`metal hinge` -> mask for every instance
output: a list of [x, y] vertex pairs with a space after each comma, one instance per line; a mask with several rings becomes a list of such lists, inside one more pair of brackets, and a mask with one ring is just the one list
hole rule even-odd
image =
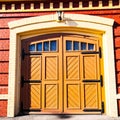
[[25, 54], [25, 52], [23, 48], [22, 50], [22, 55], [21, 53], [22, 60], [24, 60]]
[[89, 82], [87, 83], [92, 82], [94, 83], [95, 82], [100, 82], [101, 88], [103, 85], [103, 77], [104, 76], [100, 75], [100, 79], [99, 80], [91, 79], [81, 81], [83, 82]]
[[104, 76], [100, 75], [100, 82], [102, 88], [103, 86], [103, 77]]
[[23, 102], [21, 102], [20, 111], [23, 112]]
[[101, 112], [101, 114], [104, 113], [104, 102], [102, 102], [101, 105], [101, 109], [95, 109], [91, 108], [93, 109], [89, 109], [87, 108], [83, 109], [84, 112]]
[[99, 57], [102, 58], [101, 46], [100, 48], [99, 46], [99, 51], [83, 51], [80, 53], [85, 54], [99, 54]]
[[101, 113], [101, 114], [104, 113], [104, 102], [102, 100], [101, 108], [102, 106]]
[[24, 78], [25, 77], [21, 76], [21, 87], [25, 86], [24, 85]]
[[22, 53], [21, 57], [22, 55], [22, 60], [24, 60], [25, 56], [34, 55], [42, 55], [42, 53], [40, 52], [33, 52], [25, 53], [25, 51], [26, 50], [22, 49]]
[[102, 51], [100, 46], [99, 49], [99, 57], [102, 58]]

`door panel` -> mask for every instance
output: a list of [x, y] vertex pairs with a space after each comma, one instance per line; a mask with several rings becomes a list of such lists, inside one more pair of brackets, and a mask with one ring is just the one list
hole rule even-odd
[[80, 70], [79, 65], [79, 56], [66, 56], [66, 79], [69, 80], [73, 79], [78, 80], [79, 80], [79, 72], [80, 74], [79, 68]]
[[58, 107], [59, 103], [59, 96], [58, 89], [59, 91], [58, 85], [54, 84], [46, 84], [45, 87], [45, 109], [50, 109], [54, 110], [55, 109], [59, 109], [59, 105]]
[[[45, 83], [45, 87], [44, 91], [45, 89], [44, 93], [45, 97], [44, 99], [45, 99], [44, 105], [45, 103], [44, 108], [47, 109], [51, 109], [51, 110], [55, 109], [59, 109], [59, 105], [58, 107], [59, 101], [59, 95], [58, 90], [59, 92], [59, 85], [60, 87], [59, 83], [58, 74], [59, 70], [58, 72], [59, 65], [58, 56], [45, 56], [45, 62], [44, 60], [45, 64], [45, 74], [44, 72], [45, 76], [44, 83]], [[48, 83], [49, 81], [49, 85]], [[55, 82], [56, 81], [58, 82]]]
[[24, 80], [41, 80], [41, 63], [42, 59], [41, 56], [39, 56], [35, 55], [37, 56], [33, 55], [35, 56], [28, 55], [30, 56], [25, 56], [24, 60], [22, 62], [22, 68], [21, 73], [22, 71], [22, 75], [24, 78]]
[[81, 108], [81, 99], [80, 84], [81, 86], [80, 81], [80, 57], [78, 53], [75, 54], [74, 52], [74, 55], [71, 55], [71, 53], [65, 53], [64, 62], [64, 84], [63, 82], [64, 86], [64, 112], [78, 112]]
[[[80, 53], [78, 51], [72, 52], [73, 48], [73, 40], [76, 38], [70, 37], [63, 37], [64, 47], [64, 54], [63, 52], [64, 60], [64, 83], [63, 81], [64, 87], [64, 112], [67, 113], [80, 113], [81, 109], [82, 111], [81, 104], [81, 90], [80, 69]], [[76, 45], [78, 49], [77, 43], [76, 41]], [[75, 47], [74, 48], [75, 50]]]
[[67, 109], [80, 109], [81, 105], [80, 107], [81, 100], [81, 97], [80, 92], [81, 94], [80, 89], [80, 85], [78, 84], [67, 84], [67, 89], [66, 87], [67, 91], [66, 90], [67, 94]]
[[41, 91], [40, 93], [41, 89], [41, 85], [39, 84], [32, 84], [26, 83], [28, 84], [24, 84], [23, 95], [24, 96], [23, 107], [24, 110], [40, 110], [41, 108]]
[[42, 62], [41, 58], [43, 57], [34, 55], [30, 56], [32, 55], [28, 55], [26, 56], [25, 56], [23, 61], [22, 64], [22, 96], [23, 108], [21, 109], [26, 110], [39, 110], [40, 112], [42, 102], [41, 97], [41, 86], [42, 88], [40, 81], [41, 83], [42, 78], [41, 80], [41, 60]]
[[53, 53], [47, 54], [49, 53], [44, 53], [43, 56], [43, 65], [44, 65], [42, 73], [43, 78], [42, 85], [42, 97], [43, 95], [42, 104], [42, 111], [47, 112], [62, 112], [62, 86], [61, 88], [62, 80], [62, 76], [60, 75], [59, 74], [61, 70], [61, 66], [59, 53]]
[[58, 67], [59, 65], [58, 60], [58, 56], [46, 56], [45, 59], [45, 79], [48, 80], [52, 80], [55, 79], [53, 80], [58, 80]]
[[98, 63], [96, 62], [98, 62], [96, 57], [98, 56], [95, 55], [87, 55], [83, 56], [82, 60], [83, 58], [83, 79], [98, 79], [98, 72], [97, 65]]
[[101, 89], [100, 80], [99, 65], [99, 55], [97, 54], [82, 54], [82, 60], [81, 64], [82, 68], [82, 76], [83, 86], [84, 100], [83, 109], [87, 111], [88, 110], [92, 110], [90, 111], [97, 112], [95, 111], [102, 112], [100, 111], [101, 109], [101, 102], [102, 104], [101, 97]]
[[[88, 40], [88, 38], [82, 38], [69, 36], [65, 36], [63, 37], [64, 45], [64, 88], [64, 112], [75, 113], [82, 113], [84, 114], [90, 112], [88, 113], [98, 112], [96, 113], [101, 113], [101, 91], [100, 80], [99, 61], [99, 57], [98, 53], [100, 52], [96, 52], [98, 49], [98, 41], [92, 40]], [[92, 53], [92, 54], [89, 53], [93, 52]]]
[[[63, 103], [62, 92], [63, 92], [62, 83], [63, 78], [62, 73], [62, 49], [59, 49], [62, 44], [58, 38], [54, 38], [54, 42], [55, 40], [57, 41], [56, 44], [57, 42], [56, 48], [52, 47], [49, 48], [53, 50], [56, 49], [56, 51], [44, 52], [42, 56], [42, 66], [43, 64], [42, 71], [42, 97], [43, 95], [42, 102], [42, 111], [47, 113], [48, 112], [57, 113], [61, 113], [63, 108], [62, 103]], [[50, 45], [52, 45], [54, 44], [50, 42]], [[51, 41], [50, 38], [49, 41]]]
[[98, 98], [99, 100], [98, 91], [98, 85], [95, 83], [86, 83], [88, 84], [84, 84], [84, 96], [85, 94], [84, 99], [84, 107], [90, 109], [88, 108], [93, 108], [94, 110], [94, 108], [98, 109], [99, 107], [99, 102]]
[[[33, 80], [41, 80], [41, 66], [42, 68], [41, 62], [41, 60], [42, 62], [41, 57], [35, 56], [37, 57], [32, 57], [30, 58], [31, 66], [31, 72], [30, 70], [31, 75], [30, 73], [29, 76], [30, 78], [28, 79]], [[30, 66], [30, 65], [29, 64], [29, 66]]]

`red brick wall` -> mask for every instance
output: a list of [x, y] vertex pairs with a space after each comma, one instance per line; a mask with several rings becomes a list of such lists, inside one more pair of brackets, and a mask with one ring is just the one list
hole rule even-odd
[[[0, 94], [8, 94], [8, 76], [9, 72], [8, 74], [9, 64], [9, 38], [10, 40], [9, 36], [10, 32], [9, 31], [8, 22], [20, 19], [27, 17], [29, 17], [43, 15], [50, 14], [48, 13], [17, 13], [13, 14], [12, 13], [8, 14], [0, 14]], [[0, 116], [7, 116], [7, 99], [6, 101], [0, 100]]]
[[7, 116], [7, 101], [5, 100], [0, 100], [0, 116], [2, 117]]
[[[20, 19], [29, 17], [45, 15], [53, 13], [54, 12], [37, 12], [35, 13], [4, 13], [0, 14], [0, 94], [7, 94], [8, 92], [8, 68], [9, 60], [9, 31], [8, 22]], [[104, 17], [111, 18], [115, 20], [115, 23], [113, 27], [114, 37], [114, 44], [115, 54], [115, 58], [116, 64], [115, 62], [116, 68], [116, 74], [117, 78], [116, 83], [117, 89], [117, 93], [120, 93], [120, 10], [100, 10], [92, 11], [88, 10], [90, 11], [82, 11], [66, 12], [67, 13], [82, 14], [86, 14], [98, 16]], [[7, 105], [7, 101], [2, 101], [1, 99], [0, 104], [0, 116], [6, 116], [7, 112], [6, 114]], [[120, 100], [118, 103], [119, 108], [120, 110]]]

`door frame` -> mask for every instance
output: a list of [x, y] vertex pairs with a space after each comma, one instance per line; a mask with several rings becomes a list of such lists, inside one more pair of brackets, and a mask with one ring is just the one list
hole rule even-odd
[[105, 92], [106, 108], [106, 114], [114, 117], [118, 116], [117, 113], [117, 97], [120, 97], [116, 93], [116, 85], [115, 66], [113, 38], [113, 28], [112, 28], [114, 21], [113, 19], [104, 18], [96, 16], [85, 15], [77, 14], [64, 14], [64, 21], [60, 22], [57, 22], [56, 14], [53, 14], [49, 15], [42, 16], [27, 18], [14, 21], [9, 23], [10, 33], [10, 47], [9, 68], [9, 78], [8, 99], [8, 107], [7, 116], [9, 117], [13, 117], [19, 113], [20, 109], [20, 84], [21, 75], [20, 71], [21, 67], [21, 40], [25, 38], [28, 38], [34, 36], [50, 33], [54, 33], [58, 32], [65, 33], [72, 33], [85, 34], [95, 36], [101, 36], [103, 47], [103, 52], [104, 60], [103, 58], [104, 67], [103, 65], [104, 71], [104, 78]]

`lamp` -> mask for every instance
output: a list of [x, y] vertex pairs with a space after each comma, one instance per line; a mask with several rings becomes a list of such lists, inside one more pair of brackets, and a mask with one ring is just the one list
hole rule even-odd
[[61, 11], [57, 11], [57, 21], [60, 21], [58, 22], [63, 21], [63, 12]]

